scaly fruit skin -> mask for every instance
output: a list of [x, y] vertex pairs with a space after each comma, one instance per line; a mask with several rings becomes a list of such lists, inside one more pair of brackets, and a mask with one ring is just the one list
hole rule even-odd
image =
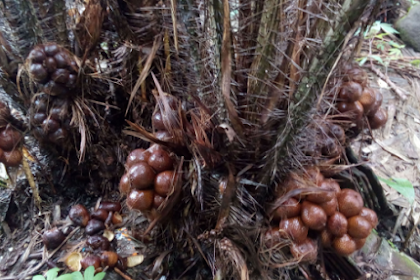
[[371, 129], [377, 129], [385, 125], [388, 119], [388, 115], [386, 111], [382, 108], [379, 108], [377, 112], [371, 117], [368, 118]]
[[99, 235], [88, 236], [87, 242], [88, 246], [89, 246], [93, 249], [108, 250], [110, 247], [110, 243], [108, 239], [103, 236]]
[[362, 95], [363, 90], [362, 86], [358, 83], [354, 82], [345, 82], [341, 87], [341, 89], [338, 96], [339, 99], [345, 102], [354, 102], [358, 100], [359, 100]]
[[361, 211], [363, 207], [363, 200], [359, 193], [351, 189], [343, 189], [337, 196], [339, 210], [342, 214], [348, 218], [359, 214]]
[[327, 216], [324, 210], [319, 205], [312, 203], [308, 201], [304, 201], [302, 204], [302, 210], [301, 217], [304, 224], [309, 228], [315, 230], [322, 230], [326, 225], [327, 220]]
[[284, 238], [289, 238], [296, 243], [300, 243], [304, 241], [306, 238], [308, 234], [308, 228], [303, 222], [301, 218], [302, 217], [293, 217], [295, 218], [286, 219], [281, 221], [279, 225], [279, 229], [280, 235]]
[[352, 237], [347, 234], [342, 235], [344, 236], [338, 237], [337, 237], [333, 240], [332, 245], [336, 252], [340, 255], [347, 256], [355, 252], [356, 248], [356, 243], [353, 239]]
[[45, 233], [42, 235], [42, 239], [44, 244], [47, 248], [48, 249], [55, 249], [64, 241], [66, 237], [64, 233], [59, 229], [55, 228], [43, 232]]
[[376, 228], [376, 227], [378, 223], [378, 218], [375, 212], [372, 210], [368, 208], [363, 207], [360, 213], [360, 216], [364, 218], [368, 221], [369, 221], [372, 227], [372, 228]]
[[55, 145], [64, 146], [70, 141], [69, 137], [71, 128], [70, 122], [72, 117], [69, 114], [71, 110], [69, 100], [50, 96], [44, 93], [38, 94], [40, 95], [35, 96], [31, 105], [31, 112], [30, 121], [33, 134], [41, 143], [54, 143]]
[[338, 204], [337, 199], [336, 197], [332, 197], [334, 198], [329, 201], [319, 204], [323, 209], [327, 215], [327, 216], [331, 216], [338, 211]]
[[81, 263], [83, 269], [85, 269], [89, 267], [90, 266], [94, 266], [95, 270], [101, 267], [101, 261], [100, 257], [94, 255], [90, 255], [82, 259], [80, 263]]
[[81, 204], [77, 204], [77, 205], [72, 206], [69, 213], [69, 218], [77, 225], [85, 227], [88, 223], [90, 219], [90, 215], [86, 208], [82, 205]]
[[368, 237], [372, 229], [370, 222], [359, 215], [352, 217], [348, 219], [348, 233], [351, 237], [359, 239], [363, 239]]
[[341, 118], [344, 120], [355, 122], [360, 121], [363, 115], [364, 111], [363, 112], [363, 107], [359, 101], [354, 101], [356, 102], [341, 102], [337, 104], [337, 107], [338, 111], [344, 115], [346, 115]]
[[141, 190], [133, 189], [128, 196], [126, 201], [129, 208], [132, 209], [143, 211], [150, 210], [153, 204], [154, 198], [154, 192], [151, 190]]
[[283, 218], [292, 218], [300, 215], [301, 209], [301, 205], [297, 199], [293, 198], [289, 198], [280, 206], [273, 211], [273, 220], [275, 221], [279, 221]]
[[166, 197], [170, 191], [173, 183], [175, 180], [175, 172], [171, 170], [167, 170], [169, 171], [164, 171], [159, 173], [155, 178], [154, 183], [154, 189], [157, 194], [161, 196]]
[[85, 230], [86, 234], [91, 235], [91, 236], [99, 233], [106, 228], [104, 222], [95, 219], [91, 219], [86, 226]]
[[132, 187], [140, 190], [152, 188], [154, 180], [156, 175], [155, 174], [154, 170], [152, 169], [150, 165], [144, 162], [139, 162], [132, 166], [131, 166], [128, 172], [129, 179]]
[[343, 214], [339, 212], [336, 212], [328, 219], [327, 228], [330, 233], [335, 236], [340, 237], [347, 233], [348, 222], [346, 218]]
[[50, 43], [46, 44], [40, 45], [34, 47], [29, 54], [27, 59], [28, 63], [29, 72], [32, 79], [41, 85], [43, 91], [49, 95], [60, 96], [74, 95], [77, 84], [78, 66], [72, 55], [69, 51], [55, 43]]
[[[363, 199], [359, 193], [351, 189], [341, 189], [337, 181], [331, 178], [324, 178], [316, 167], [311, 167], [301, 173], [293, 172], [284, 180], [285, 184], [279, 184], [283, 192], [277, 193], [277, 198], [272, 204], [277, 206], [276, 201], [284, 201], [284, 196], [289, 197], [292, 193], [301, 190], [300, 194], [286, 200], [270, 214], [270, 220], [273, 225], [280, 220], [278, 231], [274, 232], [270, 230], [266, 232], [265, 239], [269, 239], [271, 248], [278, 244], [284, 246], [285, 239], [289, 239], [294, 243], [288, 247], [295, 258], [303, 257], [303, 252], [308, 243], [307, 236], [319, 236], [321, 244], [326, 248], [332, 247], [338, 254], [347, 256], [363, 246], [372, 228], [377, 225], [378, 220], [375, 212], [363, 206]], [[311, 254], [308, 249], [309, 258], [304, 257], [304, 260], [308, 261], [316, 259], [316, 253]], [[278, 242], [273, 237], [279, 235]]]

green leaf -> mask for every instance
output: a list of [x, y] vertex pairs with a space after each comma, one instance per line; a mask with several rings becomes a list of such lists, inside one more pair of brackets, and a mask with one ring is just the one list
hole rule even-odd
[[86, 269], [84, 273], [84, 279], [87, 280], [93, 280], [94, 278], [94, 274], [95, 270], [94, 266], [90, 266], [87, 268]]
[[72, 279], [75, 280], [84, 280], [82, 273], [79, 271], [75, 271], [77, 272], [74, 272], [70, 275], [72, 275]]
[[377, 55], [371, 55], [370, 57], [374, 59], [383, 65], [384, 65], [384, 63], [381, 57]]
[[381, 29], [385, 32], [389, 34], [399, 34], [399, 32], [395, 29], [393, 28], [391, 24], [387, 23], [381, 23], [380, 26]]
[[382, 40], [384, 36], [388, 35], [388, 33], [381, 33], [379, 34], [378, 34], [374, 37], [380, 39]]
[[44, 276], [40, 275], [37, 275], [33, 276], [32, 280], [45, 280]]
[[395, 48], [401, 49], [405, 47], [405, 45], [402, 45], [397, 43], [393, 41], [391, 41], [387, 42], [390, 43], [388, 44]]
[[413, 60], [409, 63], [412, 65], [416, 67], [419, 67], [420, 65], [420, 59], [417, 59]]
[[394, 56], [402, 56], [402, 53], [400, 49], [396, 49], [394, 48], [389, 50], [389, 55]]
[[377, 21], [373, 23], [369, 29], [367, 29], [364, 35], [365, 37], [369, 37], [374, 36], [379, 33], [380, 29], [381, 29], [380, 24], [381, 24], [380, 21]]
[[388, 244], [394, 249], [398, 249], [397, 248], [394, 243], [390, 240], [387, 240]]
[[385, 183], [389, 186], [397, 191], [407, 199], [410, 203], [411, 204], [413, 204], [415, 197], [415, 192], [413, 186], [410, 181], [406, 179], [396, 178], [386, 179], [379, 177], [378, 177], [381, 181]]
[[94, 278], [93, 280], [102, 280], [105, 276], [106, 275], [105, 272], [99, 272], [101, 273], [97, 273]]
[[73, 275], [71, 274], [64, 274], [62, 275], [55, 279], [58, 280], [73, 280]]
[[46, 276], [47, 280], [54, 280], [57, 276], [60, 269], [56, 267], [55, 268], [51, 268], [51, 269], [47, 271]]
[[385, 46], [383, 42], [381, 42], [377, 44], [377, 48], [380, 50], [384, 51], [385, 47]]
[[362, 57], [364, 58], [360, 59], [359, 64], [359, 66], [363, 66], [366, 61], [367, 61], [367, 57]]

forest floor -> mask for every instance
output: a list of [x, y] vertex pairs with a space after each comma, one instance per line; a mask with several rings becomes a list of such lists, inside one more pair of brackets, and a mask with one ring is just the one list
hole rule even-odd
[[[370, 85], [383, 94], [383, 106], [388, 110], [388, 122], [384, 128], [373, 132], [373, 137], [367, 137], [365, 133], [353, 141], [353, 149], [374, 171], [378, 177], [398, 181], [397, 187], [393, 187], [386, 183], [382, 183], [388, 202], [394, 206], [396, 215], [383, 222], [381, 229], [378, 233], [379, 238], [367, 243], [366, 247], [372, 246], [375, 241], [378, 245], [369, 252], [364, 249], [352, 256], [354, 261], [363, 271], [372, 271], [375, 275], [382, 271], [387, 278], [397, 276], [404, 279], [401, 275], [409, 276], [412, 271], [420, 270], [420, 264], [414, 268], [403, 261], [399, 264], [400, 257], [390, 256], [398, 251], [403, 252], [420, 263], [420, 230], [418, 226], [420, 219], [420, 69], [416, 61], [420, 61], [420, 55], [407, 48], [403, 48], [400, 56], [394, 57], [386, 67], [376, 59], [368, 59], [363, 66], [369, 73]], [[31, 193], [26, 189], [20, 194], [11, 195], [12, 190], [0, 186], [0, 217], [3, 239], [12, 241], [0, 244], [0, 280], [16, 279], [14, 275], [24, 267], [26, 276], [30, 278], [31, 273], [40, 273], [41, 266], [49, 260], [42, 245], [41, 238], [42, 226], [48, 223], [54, 214], [55, 205], [60, 205], [62, 209], [68, 208], [68, 204], [76, 201], [57, 201], [50, 204], [49, 211], [32, 215], [26, 211], [35, 207], [31, 201]], [[11, 216], [23, 216], [15, 219], [15, 225], [8, 225], [5, 216], [10, 209], [17, 210]], [[121, 279], [116, 273], [111, 274], [105, 279]], [[369, 48], [371, 42], [367, 40], [364, 45], [364, 50]], [[128, 241], [122, 238], [121, 230], [115, 235], [123, 241]], [[92, 206], [96, 201], [81, 201]], [[23, 203], [18, 205], [12, 205], [14, 199]], [[371, 53], [362, 51], [362, 57]], [[387, 53], [382, 53], [385, 63]], [[73, 194], [79, 203], [81, 198]], [[384, 248], [383, 243], [390, 245]], [[33, 218], [26, 220], [21, 217]], [[385, 256], [382, 260], [378, 255]], [[410, 264], [417, 264], [410, 260]], [[55, 260], [60, 257], [54, 256]], [[412, 184], [407, 184], [406, 180]]]
[[[420, 219], [420, 69], [417, 63], [420, 55], [409, 48], [402, 48], [399, 57], [391, 57], [387, 62], [387, 52], [378, 53], [385, 60], [368, 59], [363, 66], [369, 74], [370, 85], [383, 94], [383, 105], [388, 111], [388, 121], [383, 129], [373, 131], [372, 137], [360, 136], [352, 143], [353, 149], [373, 170], [380, 179], [393, 180], [395, 184], [391, 184], [381, 181], [388, 202], [395, 207], [395, 216], [383, 225], [388, 228], [387, 233], [382, 232], [378, 234], [389, 244], [388, 249], [397, 248], [420, 263], [420, 228], [418, 227]], [[358, 254], [355, 258], [361, 266], [376, 264], [376, 269], [380, 269], [389, 276], [399, 274], [400, 276], [406, 274], [410, 275], [410, 269], [401, 268], [392, 256], [385, 260], [378, 260], [377, 253], [384, 248], [378, 244], [374, 258], [367, 259]], [[365, 41], [364, 50], [370, 49], [372, 41]], [[368, 56], [371, 51], [361, 52], [361, 57]], [[398, 270], [405, 270], [405, 272], [391, 273]], [[388, 253], [382, 252], [383, 256]], [[397, 40], [394, 36], [393, 41]]]

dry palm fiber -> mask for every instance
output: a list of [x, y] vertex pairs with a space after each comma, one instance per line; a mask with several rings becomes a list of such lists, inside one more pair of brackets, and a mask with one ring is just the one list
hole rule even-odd
[[[122, 173], [122, 165], [129, 151], [137, 147], [147, 147], [146, 141], [151, 140], [151, 116], [155, 105], [168, 114], [166, 93], [175, 97], [180, 105], [178, 114], [168, 115], [167, 128], [183, 148], [168, 146], [185, 160], [181, 168], [185, 175], [179, 187], [181, 202], [168, 201], [168, 217], [163, 217], [149, 233], [155, 242], [146, 253], [155, 250], [155, 263], [147, 274], [151, 276], [166, 275], [170, 278], [193, 277], [197, 279], [223, 278], [260, 279], [293, 273], [284, 268], [297, 263], [280, 250], [267, 260], [260, 243], [260, 234], [269, 224], [265, 208], [273, 199], [274, 188], [291, 171], [316, 163], [316, 159], [303, 155], [303, 139], [311, 139], [311, 128], [324, 119], [326, 82], [333, 70], [352, 58], [352, 48], [347, 42], [359, 26], [365, 26], [372, 18], [381, 1], [274, 1], [118, 1], [105, 1], [90, 1], [86, 4], [70, 1], [43, 1], [39, 2], [21, 1], [22, 10], [16, 11], [1, 7], [4, 16], [0, 31], [10, 47], [4, 46], [6, 60], [1, 60], [3, 72], [12, 78], [7, 67], [12, 60], [22, 64], [30, 50], [37, 44], [54, 41], [77, 55], [79, 68], [77, 95], [72, 101], [73, 145], [56, 151], [56, 157], [65, 156], [68, 162], [60, 171], [60, 178], [70, 178], [74, 174], [81, 178], [82, 186], [97, 193], [112, 197]], [[22, 86], [20, 102], [30, 115], [28, 100], [42, 89], [28, 78], [22, 69], [21, 80], [8, 79], [3, 83]], [[137, 226], [134, 213], [131, 228], [141, 236], [149, 225]], [[125, 119], [131, 122], [131, 130], [126, 130]], [[54, 183], [67, 184], [65, 180], [52, 179]], [[17, 17], [25, 10], [29, 17]], [[220, 194], [219, 185], [226, 185], [225, 190]], [[316, 110], [319, 103], [323, 110]]]

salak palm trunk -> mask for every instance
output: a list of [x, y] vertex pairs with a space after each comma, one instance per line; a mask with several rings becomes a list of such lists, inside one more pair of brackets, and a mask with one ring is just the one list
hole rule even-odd
[[[70, 214], [70, 219], [65, 220], [71, 206], [78, 203], [93, 208], [98, 199], [121, 202], [123, 223], [106, 224], [107, 229], [132, 242], [124, 248], [119, 239], [111, 244], [122, 260], [135, 253], [143, 255], [145, 261], [133, 268], [126, 268], [121, 260], [115, 270], [107, 269], [107, 277], [131, 279], [222, 279], [313, 279], [334, 274], [346, 279], [355, 279], [361, 272], [346, 261], [345, 257], [361, 246], [365, 236], [353, 236], [351, 230], [338, 233], [329, 229], [330, 217], [338, 214], [348, 224], [354, 216], [361, 217], [362, 205], [384, 215], [388, 209], [381, 188], [371, 171], [359, 165], [348, 147], [352, 138], [382, 125], [384, 117], [378, 95], [368, 87], [365, 72], [352, 63], [359, 41], [356, 31], [365, 29], [375, 17], [382, 1], [336, 0], [222, 0], [206, 1], [184, 0], [125, 0], [53, 1], [5, 0], [0, 3], [0, 82], [1, 110], [0, 160], [6, 165], [9, 176], [7, 215], [0, 216], [15, 233], [1, 235], [2, 242], [10, 242], [22, 251], [18, 263], [9, 263], [1, 269], [7, 279], [23, 279], [46, 270], [52, 264], [68, 270], [67, 255], [79, 250], [83, 258], [99, 253], [84, 243], [91, 229]], [[55, 244], [45, 239], [55, 226], [68, 238]], [[377, 225], [375, 212], [369, 212], [371, 219], [363, 218], [368, 232]], [[344, 189], [352, 189], [356, 206], [346, 204], [350, 197]], [[29, 249], [22, 249], [20, 242], [31, 236]], [[319, 210], [326, 218], [304, 217]], [[324, 210], [323, 203], [335, 201], [331, 211]], [[42, 261], [34, 262], [30, 257], [43, 252]]]

